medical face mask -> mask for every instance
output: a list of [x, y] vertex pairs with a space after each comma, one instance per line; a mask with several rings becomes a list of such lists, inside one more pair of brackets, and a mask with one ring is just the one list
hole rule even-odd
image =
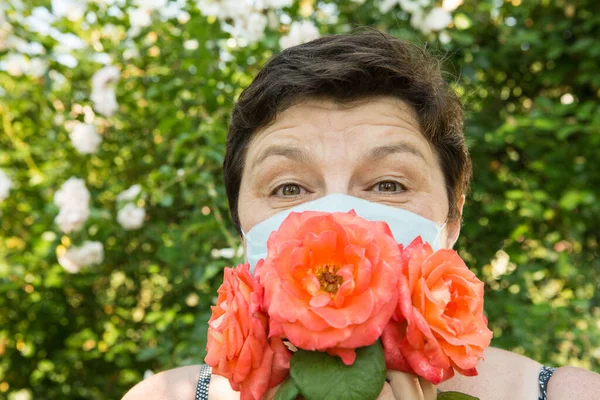
[[382, 221], [388, 224], [395, 239], [399, 243], [406, 246], [414, 239], [420, 235], [424, 242], [428, 242], [434, 250], [440, 249], [440, 233], [446, 224], [439, 226], [434, 222], [416, 214], [405, 210], [372, 202], [343, 194], [331, 194], [310, 202], [304, 203], [274, 215], [256, 225], [247, 233], [242, 232], [246, 242], [246, 256], [252, 273], [259, 260], [267, 257], [267, 241], [272, 232], [278, 230], [284, 220], [293, 212], [313, 211], [326, 212], [348, 212], [353, 209], [357, 215], [369, 221]]

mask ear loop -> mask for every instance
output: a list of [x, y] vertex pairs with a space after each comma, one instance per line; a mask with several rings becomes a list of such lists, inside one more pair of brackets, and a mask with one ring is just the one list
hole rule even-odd
[[437, 226], [437, 224], [436, 224], [438, 231], [438, 235], [447, 225], [448, 221], [446, 218], [446, 220], [441, 226]]

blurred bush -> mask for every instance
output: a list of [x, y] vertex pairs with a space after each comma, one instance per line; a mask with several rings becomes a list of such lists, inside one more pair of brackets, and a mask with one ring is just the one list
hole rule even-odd
[[274, 52], [320, 35], [346, 32], [359, 25], [373, 26], [421, 44], [443, 58], [449, 81], [464, 99], [468, 112], [466, 131], [474, 160], [475, 174], [458, 249], [487, 285], [486, 309], [495, 334], [494, 345], [521, 353], [550, 365], [576, 365], [600, 371], [600, 295], [599, 206], [600, 94], [600, 7], [596, 1], [478, 1], [344, 0], [340, 1], [292, 0], [126, 0], [58, 0], [33, 2], [13, 1], [0, 4], [0, 397], [27, 399], [115, 399], [150, 372], [203, 361], [206, 323], [223, 267], [240, 262], [239, 239], [230, 224], [221, 172], [228, 116], [236, 97]]

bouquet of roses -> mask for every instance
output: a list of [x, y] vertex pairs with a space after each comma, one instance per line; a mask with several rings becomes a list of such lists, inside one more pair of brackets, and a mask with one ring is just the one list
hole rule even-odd
[[[492, 337], [483, 312], [483, 285], [468, 268], [455, 251], [444, 249], [435, 251], [419, 237], [405, 248], [395, 241], [387, 223], [367, 221], [353, 213], [331, 213], [308, 211], [289, 215], [278, 230], [269, 236], [267, 257], [259, 262], [252, 277], [247, 264], [225, 269], [224, 281], [218, 292], [218, 300], [209, 323], [206, 363], [213, 368], [213, 373], [226, 377], [234, 390], [240, 391], [242, 400], [260, 400], [267, 389], [283, 382], [277, 393], [277, 399], [294, 399], [300, 395], [309, 400], [336, 399], [376, 399], [383, 387], [388, 369], [419, 375], [434, 384], [447, 380], [456, 372], [469, 376], [477, 375], [476, 367]], [[472, 397], [454, 393], [437, 397], [457, 399]]]

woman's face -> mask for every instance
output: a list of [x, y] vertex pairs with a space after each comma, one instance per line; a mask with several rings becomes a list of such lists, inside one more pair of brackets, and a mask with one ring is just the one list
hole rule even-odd
[[[329, 194], [341, 193], [414, 212], [442, 226], [448, 216], [448, 201], [443, 173], [433, 150], [422, 134], [413, 109], [405, 103], [391, 97], [379, 97], [354, 106], [342, 108], [327, 100], [310, 100], [293, 106], [278, 115], [274, 123], [256, 133], [248, 148], [240, 190], [238, 212], [243, 231], [247, 232], [255, 225], [278, 212]], [[458, 236], [461, 221], [449, 221], [440, 238], [442, 247], [451, 248]], [[459, 204], [461, 210], [464, 197]]]

